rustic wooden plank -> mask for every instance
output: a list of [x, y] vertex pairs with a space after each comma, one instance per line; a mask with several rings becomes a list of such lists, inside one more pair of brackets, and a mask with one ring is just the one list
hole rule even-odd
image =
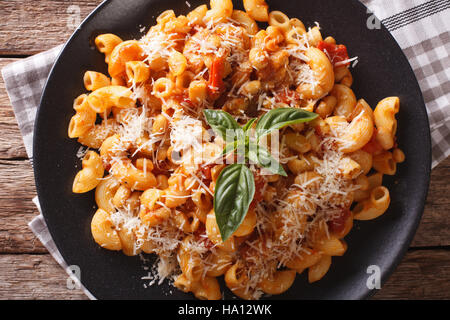
[[415, 250], [407, 253], [402, 262], [384, 286], [374, 297], [374, 299], [450, 299], [450, 250]]
[[[25, 252], [44, 253], [48, 251], [45, 248], [34, 235], [27, 225], [39, 212], [31, 201], [36, 194], [33, 173], [31, 165], [29, 161], [11, 160], [14, 159], [26, 159], [27, 156], [23, 142], [5, 87], [3, 80], [0, 76], [0, 173], [0, 188], [2, 188], [0, 195], [0, 206], [2, 209], [0, 212], [0, 253], [10, 253]], [[0, 58], [0, 69], [6, 65], [20, 59]]]
[[443, 246], [450, 246], [450, 234], [448, 231], [450, 228], [450, 201], [448, 194], [450, 190], [450, 158], [449, 157], [432, 170], [430, 186], [422, 219], [414, 239], [412, 243], [412, 247]]
[[[27, 156], [22, 140], [20, 132], [8, 97], [2, 77], [0, 77], [0, 133], [1, 131], [0, 140], [0, 159], [21, 158], [26, 158]], [[18, 60], [16, 59], [0, 58], [0, 69], [8, 64]]]
[[0, 55], [29, 55], [46, 50], [54, 46], [64, 43], [74, 31], [78, 25], [102, 0], [74, 0], [70, 1], [58, 0], [42, 0], [37, 4], [30, 5], [30, 2], [19, 0], [9, 0], [7, 1], [0, 1], [0, 12], [2, 12], [2, 23], [0, 29]]
[[[13, 255], [4, 253], [0, 258], [2, 269], [0, 273], [0, 297], [4, 299], [87, 299], [80, 290], [68, 290], [66, 286], [67, 275], [49, 254], [38, 255], [28, 254]], [[408, 252], [403, 261], [382, 289], [374, 295], [374, 299], [450, 299], [450, 250], [418, 250]]]

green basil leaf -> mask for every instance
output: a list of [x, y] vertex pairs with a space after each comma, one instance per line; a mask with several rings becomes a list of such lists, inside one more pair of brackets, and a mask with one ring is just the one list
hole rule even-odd
[[205, 109], [203, 112], [205, 116], [206, 120], [216, 134], [220, 135], [227, 142], [227, 130], [233, 130], [242, 131], [242, 129], [236, 121], [230, 114], [226, 112], [221, 110]]
[[241, 157], [245, 157], [245, 156], [248, 152], [249, 137], [245, 135], [244, 131], [238, 131], [234, 141], [226, 144], [223, 150], [222, 155], [227, 155], [227, 154], [232, 152], [233, 151], [237, 151], [237, 152]]
[[248, 155], [251, 162], [255, 163], [264, 168], [268, 169], [271, 173], [280, 175], [286, 177], [287, 175], [283, 167], [279, 162], [275, 160], [267, 149], [261, 146], [254, 144], [250, 144], [249, 149]]
[[251, 127], [253, 123], [257, 120], [257, 118], [253, 118], [251, 119], [247, 122], [243, 128], [244, 132], [248, 131]]
[[216, 220], [221, 235], [222, 241], [226, 241], [238, 228], [244, 219], [248, 211], [250, 203], [253, 199], [255, 192], [255, 186], [253, 174], [244, 164], [232, 164], [223, 169], [216, 183], [214, 197], [214, 208]]
[[226, 144], [226, 145], [223, 150], [222, 155], [226, 155], [231, 152], [236, 150], [237, 148], [237, 143], [238, 145], [237, 141], [234, 141], [234, 142]]
[[266, 135], [275, 130], [277, 130], [289, 125], [291, 125], [303, 122], [308, 122], [315, 119], [318, 115], [312, 112], [307, 111], [302, 109], [294, 108], [276, 108], [278, 109], [273, 109], [261, 117], [256, 126], [256, 131], [258, 138]]

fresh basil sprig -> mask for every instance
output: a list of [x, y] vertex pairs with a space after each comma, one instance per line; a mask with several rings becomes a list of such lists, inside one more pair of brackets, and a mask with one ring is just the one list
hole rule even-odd
[[214, 208], [216, 220], [218, 225], [222, 240], [226, 241], [239, 227], [246, 215], [255, 192], [255, 186], [253, 174], [248, 167], [243, 164], [233, 164], [223, 169], [218, 179], [215, 187], [214, 202]]
[[[220, 135], [227, 143], [223, 151], [223, 155], [243, 149], [245, 158], [275, 174], [287, 176], [283, 166], [275, 160], [267, 149], [258, 144], [261, 137], [289, 125], [310, 121], [316, 118], [318, 114], [295, 108], [278, 108], [270, 111], [262, 116], [259, 120], [251, 119], [242, 128], [231, 115], [224, 111], [208, 109], [204, 111], [206, 120], [216, 134]], [[214, 197], [214, 210], [222, 241], [226, 241], [239, 227], [246, 215], [255, 193], [254, 175], [245, 164], [233, 164], [223, 169], [216, 182]], [[257, 120], [255, 128], [256, 143], [249, 138], [250, 129]], [[234, 130], [233, 141], [229, 142], [230, 134], [229, 130]]]

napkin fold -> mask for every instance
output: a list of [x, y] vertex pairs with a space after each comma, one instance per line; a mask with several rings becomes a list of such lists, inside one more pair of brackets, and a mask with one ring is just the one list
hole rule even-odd
[[[368, 7], [368, 20], [367, 24], [369, 28], [378, 28], [380, 20], [387, 27], [401, 47], [413, 69], [422, 91], [429, 119], [432, 143], [432, 168], [436, 166], [450, 154], [450, 21], [450, 0], [404, 0], [400, 1], [384, 0], [359, 0]], [[63, 46], [59, 46], [52, 49], [7, 65], [2, 70], [2, 74], [28, 156], [32, 160], [33, 151], [32, 146], [34, 122], [45, 82], [51, 69]], [[87, 289], [82, 286], [72, 267], [67, 265], [57, 248], [50, 234], [40, 210], [39, 202], [36, 196], [33, 200], [40, 213], [28, 225], [58, 263], [63, 267], [74, 282], [75, 286], [81, 288], [90, 299], [96, 299]]]

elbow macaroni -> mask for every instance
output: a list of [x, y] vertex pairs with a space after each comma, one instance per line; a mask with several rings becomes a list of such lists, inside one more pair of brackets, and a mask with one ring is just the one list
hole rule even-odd
[[103, 177], [104, 171], [102, 161], [100, 157], [97, 153], [93, 151], [89, 151], [83, 159], [82, 164], [83, 169], [79, 171], [75, 177], [73, 184], [73, 193], [85, 193], [97, 187]]

